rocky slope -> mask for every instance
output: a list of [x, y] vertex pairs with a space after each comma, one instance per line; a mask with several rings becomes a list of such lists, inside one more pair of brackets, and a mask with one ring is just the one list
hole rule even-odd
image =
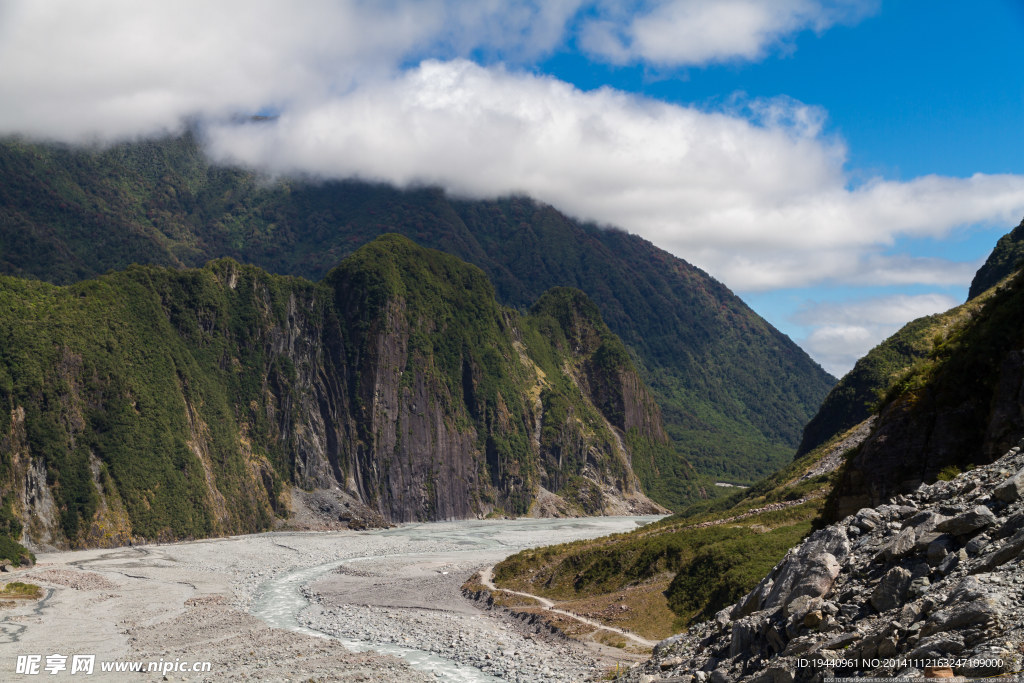
[[1024, 661], [1024, 456], [1024, 440], [995, 461], [948, 481], [940, 481], [873, 508], [865, 508], [813, 534], [791, 552], [748, 595], [707, 622], [659, 644], [651, 661], [631, 670], [622, 680], [647, 681], [662, 678], [703, 681], [819, 681], [828, 676], [891, 676], [940, 675], [947, 666], [956, 675], [988, 676], [1021, 671]]
[[805, 425], [834, 381], [801, 350], [747, 307], [737, 296], [705, 273], [636, 236], [580, 222], [522, 196], [489, 201], [457, 200], [434, 188], [404, 190], [363, 183], [279, 179], [272, 182], [244, 169], [211, 166], [194, 135], [122, 144], [106, 149], [87, 149], [0, 139], [0, 273], [68, 284], [137, 263], [199, 268], [212, 259], [227, 257], [277, 273], [320, 280], [346, 256], [383, 233], [401, 233], [422, 245], [450, 253], [481, 268], [493, 284], [500, 303], [525, 310], [552, 286], [569, 286], [583, 290], [631, 351], [642, 376], [658, 398], [674, 448], [655, 457], [655, 467], [640, 473], [645, 488], [666, 505], [692, 503], [689, 463], [718, 479], [747, 484], [774, 471], [789, 459]]
[[1002, 237], [973, 279], [969, 290], [968, 299], [974, 298], [995, 285], [1021, 267], [1024, 263], [1024, 219], [1021, 224]]
[[489, 280], [475, 267], [397, 236], [385, 236], [357, 251], [317, 285], [224, 260], [192, 272], [142, 266], [64, 287], [11, 278], [0, 279], [0, 443], [1, 532], [40, 547], [112, 546], [145, 539], [167, 540], [263, 530], [289, 514], [289, 507], [315, 506], [321, 521], [354, 525], [370, 522], [452, 519], [485, 515], [643, 513], [661, 510], [644, 496], [632, 466], [644, 467], [669, 446], [657, 408], [621, 343], [605, 326], [593, 304], [578, 290], [552, 290], [527, 316], [497, 305]]

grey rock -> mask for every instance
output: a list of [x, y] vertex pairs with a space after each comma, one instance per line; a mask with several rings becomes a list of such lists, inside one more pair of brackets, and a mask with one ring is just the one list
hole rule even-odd
[[988, 572], [1019, 556], [1024, 549], [1024, 529], [1021, 529], [994, 551], [986, 554], [971, 572], [973, 574]]
[[926, 555], [927, 560], [930, 565], [938, 565], [956, 546], [954, 538], [948, 534], [940, 534], [931, 541], [927, 546]]
[[959, 551], [950, 553], [938, 564], [937, 571], [944, 576], [950, 574], [962, 561], [966, 561], [967, 557], [967, 553], [965, 549], [960, 549]]
[[905, 556], [913, 550], [916, 542], [916, 533], [914, 528], [909, 526], [901, 530], [894, 539], [885, 546], [879, 554], [887, 561], [891, 561], [899, 559]]
[[882, 524], [882, 518], [873, 508], [863, 508], [856, 514], [854, 523], [863, 531], [869, 532], [875, 529]]
[[902, 504], [896, 507], [893, 511], [894, 517], [901, 520], [906, 519], [914, 515], [918, 512], [918, 508], [910, 504], [912, 501], [900, 495], [897, 499], [898, 500], [902, 499]]
[[990, 543], [990, 538], [985, 534], [981, 534], [971, 539], [966, 545], [965, 549], [970, 556], [974, 557], [986, 550]]
[[683, 665], [683, 661], [682, 658], [676, 657], [663, 660], [660, 664], [660, 668], [664, 671], [665, 670], [669, 670]]
[[785, 605], [783, 612], [784, 618], [791, 618], [802, 619], [805, 614], [810, 611], [817, 608], [821, 603], [820, 598], [807, 595], [803, 595], [795, 598]]
[[684, 640], [685, 634], [676, 634], [661, 641], [656, 645], [654, 646], [653, 653], [655, 655], [662, 655], [664, 654], [675, 645]]
[[1014, 502], [1020, 499], [1024, 494], [1024, 470], [1021, 470], [999, 485], [993, 490], [992, 495], [997, 499], [1006, 502]]
[[905, 522], [905, 526], [913, 526], [918, 537], [934, 530], [937, 525], [948, 518], [932, 510], [922, 510]]
[[908, 656], [909, 659], [937, 659], [962, 653], [965, 647], [962, 639], [950, 634], [938, 634], [921, 640]]
[[930, 616], [921, 632], [923, 636], [969, 626], [984, 625], [999, 619], [1002, 613], [998, 597], [993, 595], [976, 577], [968, 577], [960, 582], [940, 609]]
[[733, 680], [728, 671], [724, 669], [720, 668], [713, 670], [707, 679], [712, 683], [729, 683]]
[[768, 668], [767, 672], [770, 676], [770, 683], [794, 683], [795, 679], [795, 672], [783, 666], [776, 665]]
[[767, 630], [765, 639], [770, 647], [775, 653], [779, 653], [783, 651], [787, 645], [787, 641], [779, 631], [777, 628], [772, 627]]
[[972, 509], [947, 520], [943, 521], [936, 525], [936, 530], [959, 536], [967, 535], [995, 524], [997, 520], [993, 512], [985, 506], [979, 505]]
[[801, 596], [820, 597], [828, 593], [840, 571], [840, 563], [834, 555], [828, 552], [819, 552], [807, 555], [802, 552], [790, 554], [776, 569], [776, 575], [771, 589], [760, 608], [770, 610], [779, 609], [794, 599]]
[[921, 576], [915, 578], [911, 581], [908, 593], [912, 597], [917, 598], [927, 593], [930, 587], [931, 583], [927, 576]]
[[833, 650], [841, 649], [853, 644], [862, 638], [862, 634], [855, 632], [847, 632], [849, 633], [844, 633], [828, 641], [822, 646], [822, 649]]
[[911, 574], [908, 570], [901, 567], [894, 567], [885, 574], [870, 596], [870, 604], [881, 613], [895, 608], [903, 603], [909, 590], [911, 582]]
[[[763, 579], [756, 587], [735, 605], [730, 615], [733, 620], [737, 620], [749, 615], [761, 609], [761, 605], [774, 586], [774, 581], [771, 574]], [[780, 564], [772, 573], [778, 572], [782, 565]], [[783, 564], [789, 559], [789, 555], [783, 560]]]
[[729, 657], [734, 657], [746, 654], [750, 651], [758, 636], [764, 631], [766, 621], [763, 617], [753, 616], [732, 623], [732, 635], [729, 652]]
[[916, 534], [916, 538], [914, 548], [915, 551], [920, 552], [926, 550], [931, 543], [944, 535], [944, 533], [933, 530], [931, 531], [918, 531]]
[[1012, 535], [1024, 527], [1024, 511], [1020, 511], [1012, 515], [1008, 518], [994, 530], [990, 534], [995, 541]]

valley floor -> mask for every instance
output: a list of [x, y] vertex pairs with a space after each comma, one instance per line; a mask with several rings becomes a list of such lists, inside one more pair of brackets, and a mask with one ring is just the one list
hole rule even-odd
[[[414, 525], [368, 532], [276, 533], [174, 544], [43, 554], [34, 568], [2, 577], [41, 585], [46, 593], [41, 601], [19, 601], [0, 609], [0, 679], [11, 679], [37, 655], [40, 675], [78, 680], [83, 673], [72, 673], [76, 655], [93, 656], [93, 680], [506, 680], [519, 681], [597, 678], [616, 666], [612, 648], [600, 651], [545, 634], [541, 629], [480, 609], [461, 596], [460, 585], [478, 571], [523, 548], [625, 531], [650, 518], [609, 517], [574, 520], [475, 521]], [[101, 671], [102, 665], [136, 663], [159, 669], [141, 676]], [[209, 663], [208, 672], [190, 671], [196, 664]], [[50, 676], [46, 665], [65, 668]]]

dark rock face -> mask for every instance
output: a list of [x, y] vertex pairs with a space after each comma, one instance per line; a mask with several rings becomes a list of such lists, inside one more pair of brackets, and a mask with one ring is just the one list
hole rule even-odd
[[[647, 681], [661, 676], [679, 680], [707, 680], [707, 671], [717, 671], [728, 681], [818, 681], [831, 676], [919, 676], [926, 667], [950, 667], [954, 675], [991, 676], [1020, 670], [1024, 656], [1024, 528], [1024, 500], [994, 497], [994, 490], [1006, 491], [1024, 472], [1023, 440], [995, 462], [968, 472], [953, 480], [937, 482], [874, 508], [867, 508], [813, 534], [791, 552], [748, 596], [713, 620], [660, 643], [651, 660], [630, 670], [622, 680]], [[837, 561], [838, 572], [822, 571]]]

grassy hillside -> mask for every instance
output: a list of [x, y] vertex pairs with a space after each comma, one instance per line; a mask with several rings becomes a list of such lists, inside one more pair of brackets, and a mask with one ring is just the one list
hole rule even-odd
[[653, 467], [642, 473], [644, 484], [669, 504], [687, 503], [683, 490], [672, 483], [691, 476], [691, 464], [706, 475], [741, 483], [766, 475], [788, 460], [804, 426], [834, 381], [790, 340], [762, 320], [718, 281], [636, 236], [581, 223], [523, 197], [480, 202], [455, 200], [436, 189], [404, 190], [352, 182], [265, 181], [244, 170], [209, 166], [191, 135], [180, 138], [127, 144], [96, 152], [10, 140], [0, 143], [0, 271], [64, 284], [138, 263], [196, 267], [212, 258], [230, 257], [271, 271], [319, 280], [346, 255], [381, 234], [394, 231], [477, 265], [493, 283], [500, 303], [525, 310], [552, 286], [576, 287], [591, 297], [656, 394], [674, 448], [656, 453]]
[[[560, 602], [563, 608], [636, 631], [647, 638], [662, 638], [713, 615], [751, 590], [786, 553], [808, 533], [823, 509], [843, 458], [865, 436], [866, 426], [838, 436], [753, 487], [725, 497], [696, 504], [675, 515], [632, 532], [597, 539], [522, 551], [494, 567], [497, 586], [541, 595]], [[626, 606], [609, 611], [606, 606]]]
[[864, 355], [829, 393], [818, 412], [805, 427], [803, 439], [797, 453], [797, 458], [810, 451], [837, 433], [848, 429], [866, 419], [877, 411], [887, 392], [906, 372], [927, 360], [946, 339], [974, 316], [982, 307], [988, 295], [982, 295], [944, 313], [927, 316], [912, 321]]
[[972, 320], [992, 294], [989, 290], [1016, 271], [1024, 258], [1024, 222], [1001, 239], [973, 280], [967, 302], [944, 313], [915, 319], [870, 351], [855, 364], [854, 368], [833, 387], [815, 416], [806, 424], [797, 457], [808, 452], [838, 432], [848, 429], [877, 411], [883, 398], [903, 375], [916, 367], [923, 367], [942, 345]]
[[1001, 283], [947, 314], [958, 316], [942, 335], [937, 335], [930, 353], [910, 366], [892, 382], [879, 405], [879, 418], [871, 436], [847, 465], [830, 503], [830, 518], [835, 519], [864, 504], [876, 502], [935, 479], [944, 471], [957, 471], [994, 460], [1017, 442], [1024, 431], [1024, 420], [1020, 408], [1020, 387], [1024, 379], [1024, 359], [1020, 350], [1024, 345], [1024, 271], [1019, 271]]

